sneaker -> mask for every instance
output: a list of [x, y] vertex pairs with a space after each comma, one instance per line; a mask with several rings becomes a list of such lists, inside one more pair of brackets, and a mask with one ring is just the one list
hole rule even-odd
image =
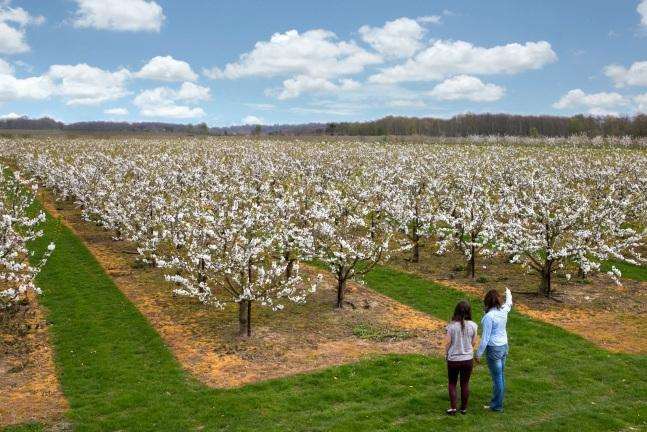
[[461, 415], [465, 415], [467, 412], [467, 410], [465, 409], [461, 409], [460, 412]]
[[448, 409], [447, 411], [446, 409], [446, 414], [452, 416], [454, 416], [456, 414], [457, 410], [455, 409]]

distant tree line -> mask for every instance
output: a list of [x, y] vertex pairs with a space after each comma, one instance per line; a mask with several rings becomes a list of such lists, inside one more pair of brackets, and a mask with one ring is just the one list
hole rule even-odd
[[579, 115], [568, 117], [543, 115], [533, 116], [502, 114], [461, 114], [448, 119], [389, 116], [378, 120], [364, 122], [314, 123], [290, 125], [246, 125], [223, 127], [208, 127], [206, 123], [192, 124], [181, 124], [158, 122], [118, 122], [94, 121], [66, 124], [49, 118], [31, 119], [26, 117], [0, 120], [0, 130], [49, 130], [104, 133], [115, 132], [180, 133], [184, 134], [241, 135], [362, 135], [370, 136], [381, 135], [415, 135], [456, 137], [474, 135], [554, 136], [565, 136], [577, 134], [613, 136], [647, 136], [647, 115], [642, 114], [631, 117], [602, 117]]
[[330, 135], [419, 135], [456, 137], [474, 135], [552, 136], [566, 136], [576, 134], [615, 136], [647, 136], [647, 115], [638, 115], [634, 117], [615, 117], [611, 116], [601, 117], [578, 115], [570, 117], [550, 116], [529, 116], [502, 114], [462, 114], [449, 119], [404, 117], [389, 116], [375, 121], [359, 122], [329, 123], [325, 132]]
[[91, 121], [66, 124], [46, 117], [38, 119], [33, 119], [25, 117], [5, 119], [0, 120], [0, 130], [7, 130], [40, 131], [45, 130], [79, 132], [108, 133], [112, 132], [155, 133], [209, 134], [216, 135], [279, 135], [283, 134], [296, 135], [322, 135], [326, 133], [327, 124], [323, 123], [313, 123], [293, 125], [244, 125], [224, 127], [208, 127], [206, 123], [192, 124], [182, 124], [158, 122], [132, 122]]

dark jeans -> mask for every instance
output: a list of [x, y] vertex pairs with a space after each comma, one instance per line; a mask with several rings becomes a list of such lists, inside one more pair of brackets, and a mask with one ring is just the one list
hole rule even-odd
[[469, 382], [473, 366], [473, 360], [470, 360], [464, 361], [447, 361], [448, 371], [448, 388], [451, 408], [456, 410], [457, 400], [457, 394], [456, 387], [460, 375], [461, 399], [461, 410], [466, 410], [467, 408], [469, 395]]
[[486, 351], [486, 357], [493, 383], [493, 393], [490, 405], [490, 409], [494, 411], [499, 411], [503, 410], [503, 404], [505, 392], [505, 377], [504, 375], [505, 365], [508, 353], [508, 345], [501, 346], [487, 346]]

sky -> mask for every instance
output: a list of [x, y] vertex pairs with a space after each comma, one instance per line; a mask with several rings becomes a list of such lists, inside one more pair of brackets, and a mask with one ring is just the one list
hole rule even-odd
[[466, 112], [569, 115], [580, 113], [599, 115], [631, 115], [647, 111], [647, 0], [445, 0], [328, 0], [324, 1], [284, 0], [0, 0], [0, 118], [48, 116], [64, 122], [99, 120], [124, 121], [206, 122], [210, 126], [371, 120], [388, 115], [447, 117]]

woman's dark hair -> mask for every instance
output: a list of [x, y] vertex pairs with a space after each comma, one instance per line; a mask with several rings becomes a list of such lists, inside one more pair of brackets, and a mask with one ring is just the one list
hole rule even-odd
[[494, 308], [500, 309], [502, 304], [501, 302], [501, 298], [497, 290], [493, 289], [486, 293], [484, 299], [485, 313]]
[[472, 320], [471, 309], [471, 304], [467, 301], [464, 300], [459, 302], [456, 306], [452, 317], [452, 321], [456, 321], [461, 323], [461, 328], [464, 329], [466, 320]]

